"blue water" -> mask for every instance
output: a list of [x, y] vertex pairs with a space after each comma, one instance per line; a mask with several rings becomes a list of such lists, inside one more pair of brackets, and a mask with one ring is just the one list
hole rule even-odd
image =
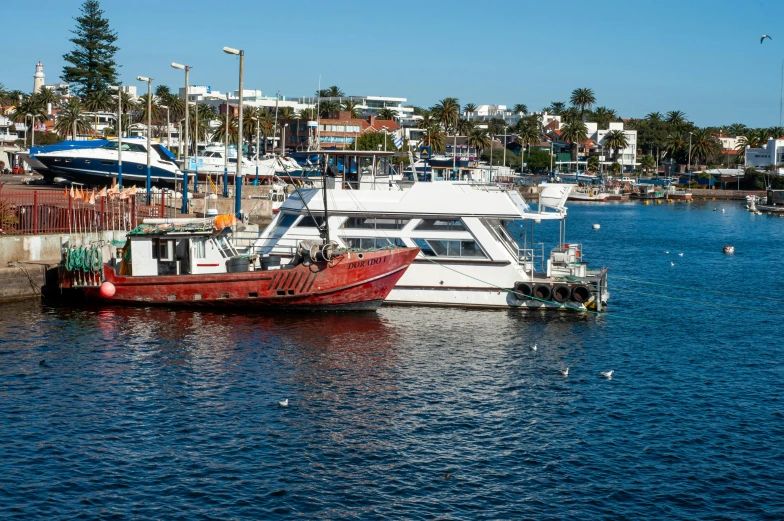
[[[0, 519], [784, 519], [784, 431], [781, 268], [783, 219], [747, 214], [739, 203], [705, 202], [656, 206], [571, 204], [568, 239], [581, 243], [589, 261], [610, 267], [611, 315], [605, 317], [425, 308], [383, 308], [376, 314], [350, 315], [256, 316], [141, 309], [80, 310], [31, 302], [0, 306]], [[620, 278], [657, 282], [691, 289], [644, 285]], [[751, 300], [703, 289], [766, 297]], [[736, 245], [734, 257], [721, 254], [725, 243]], [[612, 381], [599, 376], [608, 369], [616, 370]], [[283, 397], [291, 401], [286, 410], [276, 405]], [[558, 373], [565, 365], [572, 369], [567, 379]], [[666, 295], [686, 300], [665, 300], [652, 295]]]

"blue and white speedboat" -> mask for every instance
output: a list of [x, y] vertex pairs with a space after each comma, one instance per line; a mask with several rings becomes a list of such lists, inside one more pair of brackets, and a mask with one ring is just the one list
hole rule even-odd
[[[33, 154], [32, 158], [46, 165], [49, 177], [61, 177], [90, 186], [104, 186], [112, 184], [118, 178], [118, 139], [113, 139], [98, 148], [69, 149]], [[134, 185], [145, 186], [147, 177], [147, 139], [122, 138], [122, 177], [123, 185]], [[152, 143], [151, 148], [151, 182], [153, 186], [164, 186], [173, 187], [176, 180], [181, 180], [181, 172], [175, 161], [175, 156], [162, 144]]]

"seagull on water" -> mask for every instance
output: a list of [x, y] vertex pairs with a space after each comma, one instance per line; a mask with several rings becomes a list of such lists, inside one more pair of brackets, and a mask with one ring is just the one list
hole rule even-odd
[[770, 39], [772, 42], [772, 38], [768, 35], [763, 33], [760, 39], [760, 44], [762, 44], [765, 38]]
[[601, 372], [601, 376], [604, 378], [611, 379], [614, 372], [614, 370], [610, 370], [610, 371]]
[[683, 254], [682, 252], [678, 254], [678, 256], [683, 257], [684, 253]]
[[721, 211], [723, 213], [725, 213], [725, 209], [723, 207]]
[[278, 402], [279, 407], [288, 407], [289, 403], [289, 399], [288, 398], [286, 399]]
[[671, 261], [671, 267], [674, 267], [675, 265], [675, 263]]
[[560, 374], [565, 377], [568, 376], [569, 372], [569, 367], [565, 368], [567, 369], [562, 369], [560, 370]]
[[665, 251], [665, 254], [669, 254], [669, 251]]
[[536, 342], [534, 345], [530, 347], [530, 350], [533, 351], [537, 351], [537, 347], [538, 349]]

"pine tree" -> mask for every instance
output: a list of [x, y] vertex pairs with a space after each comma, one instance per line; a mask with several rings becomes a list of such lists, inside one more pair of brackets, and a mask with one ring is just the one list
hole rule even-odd
[[117, 75], [114, 56], [118, 49], [114, 44], [117, 39], [117, 34], [111, 29], [98, 0], [85, 0], [81, 7], [81, 16], [75, 19], [78, 27], [73, 31], [74, 37], [69, 40], [75, 44], [75, 48], [69, 53], [63, 56], [66, 64], [63, 69], [62, 80], [70, 84], [74, 92], [81, 96], [85, 96], [93, 92], [106, 89], [108, 85], [116, 83]]

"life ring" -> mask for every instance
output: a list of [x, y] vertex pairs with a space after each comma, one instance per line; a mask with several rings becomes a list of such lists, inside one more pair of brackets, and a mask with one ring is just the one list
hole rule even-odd
[[531, 297], [533, 293], [533, 289], [532, 285], [524, 282], [517, 282], [514, 286], [514, 290], [518, 298], [522, 298]]
[[533, 292], [533, 296], [538, 300], [542, 300], [546, 301], [551, 299], [552, 293], [550, 286], [545, 284], [539, 284], [534, 287]]
[[590, 291], [586, 286], [582, 285], [578, 285], [573, 288], [571, 294], [571, 299], [575, 302], [580, 303], [584, 303], [589, 300], [591, 295]]
[[552, 295], [553, 300], [562, 303], [568, 301], [572, 293], [572, 292], [569, 286], [561, 284], [562, 285], [557, 285], [553, 288]]

